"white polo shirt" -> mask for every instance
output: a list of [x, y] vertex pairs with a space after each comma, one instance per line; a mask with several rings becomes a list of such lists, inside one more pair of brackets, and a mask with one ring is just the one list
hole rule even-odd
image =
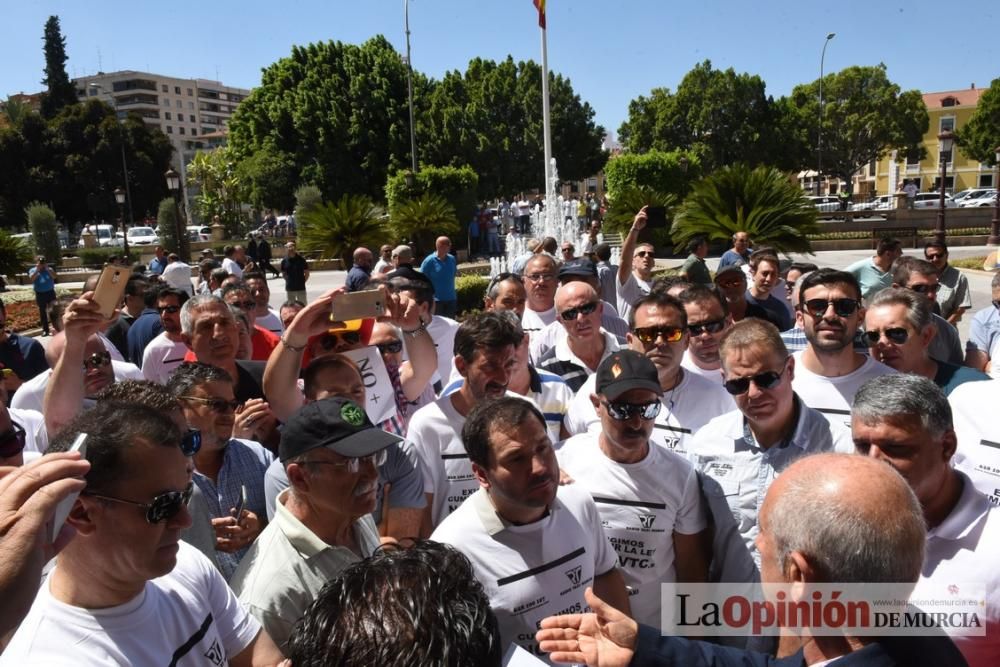
[[721, 368], [708, 370], [701, 368], [695, 363], [689, 350], [686, 350], [683, 356], [681, 367], [694, 374], [705, 378], [721, 386], [724, 381], [724, 374]]
[[948, 397], [953, 412], [954, 426], [958, 442], [958, 447], [952, 462], [955, 467], [964, 471], [979, 490], [988, 496], [993, 505], [1000, 506], [1000, 416], [995, 412], [1000, 404], [1000, 382], [993, 380], [963, 384], [955, 388]]
[[556, 498], [545, 517], [529, 525], [511, 525], [498, 515], [487, 493], [480, 489], [446, 519], [431, 535], [432, 540], [452, 545], [470, 559], [477, 579], [483, 586], [499, 624], [502, 647], [515, 643], [544, 660], [548, 657], [540, 651], [534, 636], [540, 621], [548, 616], [589, 611], [584, 598], [585, 587], [593, 586], [594, 577], [608, 572], [616, 566], [616, 555], [602, 529], [600, 516], [594, 503], [584, 489], [571, 485], [559, 487]]
[[659, 628], [661, 620], [661, 583], [676, 582], [675, 558], [673, 540], [674, 534], [692, 535], [706, 529], [707, 521], [696, 474], [691, 464], [684, 457], [657, 446], [651, 446], [644, 460], [629, 464], [615, 462], [600, 449], [598, 433], [586, 433], [574, 436], [561, 443], [557, 453], [560, 468], [574, 478], [575, 485], [589, 492], [598, 509], [606, 535], [616, 552], [628, 588], [632, 617], [639, 622]]
[[[735, 404], [731, 396], [721, 385], [685, 370], [679, 384], [661, 397], [663, 406], [655, 422], [651, 441], [683, 455], [687, 450], [687, 444], [693, 433], [713, 419], [734, 409]], [[589, 396], [595, 392], [596, 376], [592, 374], [577, 393], [570, 406], [565, 422], [568, 432], [572, 435], [600, 429], [600, 421]]]

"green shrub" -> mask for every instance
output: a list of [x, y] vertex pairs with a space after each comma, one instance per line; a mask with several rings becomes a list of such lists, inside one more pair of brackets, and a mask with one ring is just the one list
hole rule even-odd
[[173, 198], [168, 197], [161, 200], [159, 204], [157, 216], [157, 235], [160, 240], [160, 244], [169, 252], [178, 252], [178, 242], [176, 230], [177, 212], [175, 202]]
[[613, 202], [621, 194], [631, 189], [640, 188], [650, 191], [673, 195], [682, 200], [689, 190], [692, 182], [701, 177], [700, 161], [695, 153], [677, 150], [671, 152], [655, 151], [639, 154], [626, 153], [610, 159], [605, 167], [605, 175], [609, 200]]
[[457, 296], [457, 310], [460, 315], [464, 314], [468, 311], [479, 310], [483, 309], [483, 302], [486, 291], [489, 284], [489, 277], [476, 275], [464, 275], [457, 276], [455, 284]]
[[344, 195], [336, 202], [329, 202], [298, 214], [298, 238], [300, 251], [320, 250], [325, 258], [341, 259], [346, 267], [351, 267], [353, 250], [362, 246], [376, 250], [389, 239], [387, 215], [365, 195]]
[[[111, 255], [122, 255], [123, 249], [118, 247], [101, 247], [87, 248], [81, 247], [74, 251], [75, 255], [80, 258], [82, 265], [87, 266], [103, 266]], [[140, 252], [132, 251], [133, 257], [137, 259]]]
[[55, 213], [46, 205], [37, 201], [28, 205], [25, 209], [25, 213], [34, 244], [36, 253], [45, 256], [50, 265], [57, 266], [61, 260], [60, 245]]
[[321, 191], [318, 187], [312, 184], [307, 184], [301, 186], [295, 190], [296, 212], [296, 216], [305, 211], [313, 209], [323, 204]]
[[32, 262], [31, 250], [21, 239], [12, 237], [6, 230], [0, 230], [0, 274], [13, 276], [24, 271], [26, 266]]
[[413, 199], [419, 195], [426, 193], [439, 195], [447, 200], [453, 207], [459, 221], [466, 221], [471, 215], [477, 203], [478, 174], [469, 166], [455, 167], [446, 167], [424, 166], [414, 176], [414, 184], [412, 188], [406, 185], [406, 177], [410, 170], [399, 171], [389, 177], [385, 189], [388, 208], [392, 210], [403, 201]]

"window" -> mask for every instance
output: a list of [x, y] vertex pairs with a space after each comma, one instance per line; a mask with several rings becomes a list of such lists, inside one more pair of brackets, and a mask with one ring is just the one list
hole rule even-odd
[[181, 89], [179, 86], [175, 86], [174, 89], [175, 94], [180, 95], [181, 93]]
[[191, 135], [196, 136], [197, 136], [198, 132], [196, 128], [192, 128], [191, 131]]
[[189, 88], [188, 87], [186, 91], [188, 96], [193, 96], [193, 89]]
[[[954, 176], [948, 175], [945, 179], [945, 190], [949, 193], [953, 191], [954, 183]], [[929, 191], [937, 193], [940, 189], [940, 176], [935, 178], [932, 186]]]
[[869, 164], [869, 176], [874, 176], [876, 175], [877, 163], [874, 159]]
[[88, 92], [89, 96], [94, 96], [98, 94], [98, 89], [95, 87], [89, 87]]
[[165, 93], [169, 92], [169, 88], [166, 84], [162, 84], [161, 87], [161, 92]]
[[162, 101], [163, 106], [168, 107], [170, 106], [170, 102], [169, 99], [164, 98]]
[[193, 114], [189, 114], [189, 122], [193, 122], [192, 123], [196, 122], [195, 116]]
[[164, 112], [164, 118], [167, 120], [172, 120], [171, 112]]
[[955, 127], [955, 117], [951, 116], [946, 117], [941, 117], [939, 123], [939, 132], [950, 131], [954, 131]]
[[184, 127], [182, 126], [180, 127], [179, 128], [179, 132], [181, 135], [185, 135], [186, 133], [186, 131]]
[[994, 173], [985, 173], [979, 175], [979, 180], [978, 187], [985, 188], [994, 187], [993, 178], [994, 180]]
[[950, 97], [943, 98], [941, 102], [941, 107], [953, 107], [957, 105], [957, 99], [949, 96]]
[[183, 104], [181, 100], [177, 99], [179, 100], [176, 100], [176, 107], [179, 108], [183, 108]]
[[173, 134], [173, 127], [171, 126], [167, 126], [166, 129], [167, 134]]
[[188, 108], [189, 110], [193, 110], [195, 107], [194, 108], [194, 103], [193, 101], [189, 101], [188, 104]]

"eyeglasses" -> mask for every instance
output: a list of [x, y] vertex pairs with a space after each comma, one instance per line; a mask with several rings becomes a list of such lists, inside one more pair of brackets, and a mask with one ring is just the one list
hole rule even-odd
[[177, 314], [180, 310], [180, 306], [174, 305], [170, 305], [168, 306], [161, 306], [157, 308], [158, 313], [162, 315], [163, 313], [172, 314]]
[[696, 337], [705, 332], [712, 334], [718, 333], [724, 329], [725, 325], [725, 320], [714, 320], [696, 324], [691, 324], [689, 323], [687, 328], [690, 335]]
[[169, 491], [154, 497], [150, 503], [143, 503], [84, 491], [82, 494], [108, 501], [132, 505], [144, 509], [146, 521], [151, 524], [155, 524], [168, 521], [177, 515], [183, 507], [187, 506], [193, 493], [194, 484], [190, 482], [184, 491]]
[[906, 288], [920, 294], [936, 293], [939, 288], [939, 284], [935, 283], [936, 284], [918, 284], [910, 285], [906, 286]]
[[532, 283], [545, 282], [551, 281], [555, 279], [555, 274], [549, 273], [537, 273], [523, 276]]
[[946, 253], [926, 253], [925, 258], [929, 261], [934, 261], [945, 258], [947, 256]]
[[671, 343], [680, 341], [683, 337], [685, 329], [681, 327], [642, 327], [633, 329], [633, 334], [642, 342], [646, 344], [655, 343], [659, 337], [663, 337], [666, 342]]
[[242, 309], [246, 311], [251, 311], [255, 310], [257, 305], [255, 300], [248, 300], [246, 301], [238, 302], [234, 302], [228, 305], [234, 306]]
[[381, 354], [393, 354], [400, 353], [403, 348], [403, 343], [399, 340], [394, 340], [390, 342], [375, 344]]
[[83, 364], [85, 370], [95, 370], [108, 365], [111, 363], [111, 356], [109, 351], [93, 353], [89, 358], [84, 359]]
[[580, 314], [587, 316], [593, 313], [596, 309], [598, 305], [598, 301], [585, 303], [579, 306], [562, 311], [559, 315], [565, 321], [575, 321]]
[[784, 372], [784, 366], [780, 372], [772, 371], [767, 371], [748, 377], [731, 379], [724, 382], [725, 389], [732, 395], [741, 395], [748, 392], [751, 381], [761, 390], [770, 390], [775, 388], [781, 383], [781, 379]]
[[653, 251], [639, 251], [634, 253], [634, 257], [638, 257], [642, 258], [649, 257], [653, 257], [654, 255]]
[[638, 414], [642, 420], [651, 420], [657, 417], [662, 407], [662, 403], [658, 400], [647, 403], [638, 404], [623, 402], [618, 402], [602, 401], [610, 416], [617, 421], [626, 421]]
[[25, 446], [26, 432], [20, 425], [15, 422], [11, 422], [11, 427], [6, 431], [0, 435], [0, 458], [9, 458], [17, 455], [21, 453]]
[[908, 330], [902, 327], [892, 327], [881, 331], [877, 330], [866, 330], [864, 334], [870, 346], [874, 346], [878, 343], [883, 335], [891, 342], [898, 345], [902, 345], [908, 340], [909, 334]]
[[357, 345], [361, 339], [360, 333], [356, 331], [343, 331], [339, 332], [329, 332], [323, 335], [319, 340], [319, 344], [324, 351], [329, 351], [341, 345]]
[[356, 474], [360, 471], [362, 463], [370, 463], [377, 468], [385, 464], [387, 457], [387, 447], [369, 455], [360, 457], [350, 457], [340, 461], [323, 461], [313, 460], [305, 461], [306, 464], [327, 465], [345, 469], [349, 474]]
[[854, 314], [858, 309], [860, 304], [857, 300], [848, 298], [830, 299], [809, 299], [802, 304], [806, 312], [818, 319], [823, 318], [827, 311], [829, 306], [832, 305], [837, 316], [843, 318], [847, 318]]
[[181, 399], [194, 401], [206, 404], [215, 412], [219, 414], [224, 414], [234, 412], [241, 403], [235, 400], [227, 400], [217, 397], [212, 397], [206, 398], [191, 396], [180, 396]]
[[189, 457], [193, 456], [200, 450], [201, 444], [201, 432], [197, 429], [188, 428], [182, 438], [180, 447], [183, 454]]

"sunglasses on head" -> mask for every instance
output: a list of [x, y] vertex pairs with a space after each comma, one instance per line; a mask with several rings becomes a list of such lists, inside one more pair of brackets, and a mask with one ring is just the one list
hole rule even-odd
[[94, 353], [88, 358], [84, 359], [83, 364], [85, 370], [94, 370], [109, 365], [111, 362], [111, 356], [108, 351]]
[[168, 306], [161, 306], [157, 308], [158, 313], [162, 315], [163, 313], [171, 314], [175, 314], [180, 311], [180, 306], [174, 305], [170, 305]]
[[680, 327], [641, 327], [633, 329], [633, 333], [642, 343], [651, 344], [656, 342], [658, 338], [662, 336], [666, 342], [672, 343], [680, 341], [683, 337], [685, 329]]
[[219, 414], [224, 414], [234, 412], [241, 403], [236, 400], [227, 400], [216, 397], [211, 397], [207, 398], [192, 396], [180, 396], [181, 399], [199, 402], [207, 405], [215, 412]]
[[647, 403], [638, 404], [632, 403], [608, 401], [602, 401], [610, 416], [617, 421], [626, 421], [630, 419], [635, 415], [639, 415], [642, 420], [651, 420], [656, 418], [660, 412], [662, 403], [658, 400]]
[[592, 314], [596, 309], [598, 305], [598, 302], [589, 302], [579, 306], [562, 311], [559, 315], [565, 321], [575, 321], [580, 314], [586, 316]]
[[403, 343], [399, 340], [395, 340], [388, 342], [375, 344], [381, 354], [386, 354], [388, 353], [393, 354], [400, 353], [403, 348]]
[[831, 304], [837, 317], [847, 318], [854, 314], [859, 308], [860, 304], [857, 300], [848, 298], [842, 298], [829, 300], [817, 298], [804, 301], [802, 305], [805, 311], [815, 318], [819, 319], [823, 318]]
[[731, 379], [724, 382], [725, 389], [732, 395], [741, 395], [748, 392], [751, 381], [761, 390], [767, 390], [774, 389], [780, 384], [784, 369], [779, 372], [771, 371], [767, 371], [748, 377]]
[[880, 340], [882, 335], [885, 335], [886, 339], [895, 344], [899, 345], [903, 344], [908, 340], [909, 334], [908, 330], [902, 327], [894, 327], [881, 330], [866, 330], [864, 334], [870, 346], [875, 346]]
[[11, 422], [11, 427], [6, 431], [0, 435], [0, 458], [9, 458], [17, 455], [21, 453], [25, 446], [26, 432], [20, 425], [15, 422]]
[[201, 434], [198, 429], [188, 428], [182, 437], [180, 448], [184, 455], [190, 457], [195, 455], [200, 450], [201, 444]]
[[919, 294], [936, 293], [939, 288], [939, 284], [916, 284], [905, 287]]
[[714, 320], [696, 324], [688, 324], [688, 331], [690, 335], [695, 337], [699, 336], [704, 332], [712, 334], [718, 333], [724, 329], [725, 325], [725, 320]]
[[184, 491], [169, 491], [154, 497], [150, 503], [143, 503], [84, 491], [83, 494], [102, 500], [132, 505], [144, 509], [146, 521], [151, 524], [155, 524], [168, 521], [177, 515], [183, 507], [187, 506], [193, 493], [193, 482], [190, 482]]
[[343, 331], [339, 332], [329, 332], [323, 335], [319, 340], [319, 344], [324, 351], [329, 351], [341, 345], [357, 345], [361, 340], [361, 334], [357, 331]]

